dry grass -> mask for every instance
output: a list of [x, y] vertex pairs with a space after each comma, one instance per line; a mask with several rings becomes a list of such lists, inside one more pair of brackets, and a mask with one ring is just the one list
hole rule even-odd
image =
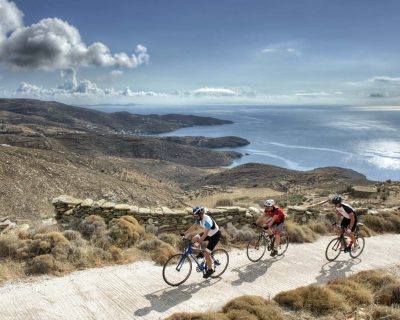
[[112, 219], [109, 225], [109, 229], [108, 234], [113, 244], [119, 247], [130, 247], [136, 244], [144, 234], [145, 232], [144, 228], [140, 225], [136, 219], [131, 216], [123, 216], [120, 218], [116, 218]]
[[329, 233], [329, 224], [327, 221], [321, 220], [313, 220], [308, 223], [309, 228], [314, 232], [321, 235], [325, 235]]
[[371, 230], [378, 233], [392, 232], [393, 233], [400, 233], [400, 213], [380, 213], [382, 214], [366, 215], [364, 221], [366, 227]]
[[331, 313], [338, 310], [345, 310], [346, 306], [341, 296], [334, 291], [326, 287], [317, 285], [311, 285], [306, 287], [302, 287], [278, 294], [274, 299], [277, 302], [282, 306], [288, 307], [293, 310], [306, 310], [318, 315], [323, 314]]
[[[192, 313], [177, 313], [166, 319], [173, 320], [266, 320], [332, 320], [341, 319], [400, 320], [399, 287], [399, 279], [389, 272], [380, 270], [361, 272], [353, 276], [341, 279], [335, 279], [324, 285], [311, 285], [280, 293], [274, 299], [275, 301], [266, 300], [261, 297], [253, 296], [244, 296], [231, 300], [218, 312]], [[363, 313], [362, 317], [354, 316], [359, 310]]]
[[166, 319], [170, 320], [242, 320], [284, 320], [283, 312], [275, 302], [266, 300], [260, 297], [254, 296], [244, 296], [232, 300], [223, 307], [222, 312], [196, 313], [191, 314], [189, 313], [177, 313]]
[[138, 248], [150, 256], [152, 260], [159, 264], [164, 264], [172, 255], [176, 253], [176, 250], [169, 244], [158, 239], [154, 238], [154, 239], [144, 241], [139, 244]]
[[317, 237], [313, 230], [308, 226], [306, 225], [300, 225], [288, 219], [285, 221], [286, 229], [289, 239], [289, 241], [293, 243], [310, 243], [315, 241]]

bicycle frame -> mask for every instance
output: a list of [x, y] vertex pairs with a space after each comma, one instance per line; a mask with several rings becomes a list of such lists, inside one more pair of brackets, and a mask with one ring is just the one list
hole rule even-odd
[[[182, 254], [182, 256], [176, 268], [177, 271], [181, 271], [180, 270], [183, 265], [185, 261], [188, 256], [192, 258], [192, 259], [197, 265], [199, 271], [203, 271], [204, 272], [207, 268], [207, 266], [205, 262], [199, 263], [198, 259], [194, 256], [193, 251], [193, 244], [191, 243], [190, 242]], [[214, 258], [212, 254], [211, 256], [212, 260], [214, 264], [219, 265], [219, 262], [215, 259]], [[199, 252], [204, 252], [204, 250], [200, 249]]]

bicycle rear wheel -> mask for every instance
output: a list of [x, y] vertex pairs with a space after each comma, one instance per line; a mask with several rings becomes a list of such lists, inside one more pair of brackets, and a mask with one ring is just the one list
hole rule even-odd
[[229, 255], [227, 251], [223, 249], [217, 249], [212, 252], [212, 259], [214, 264], [215, 272], [210, 277], [215, 278], [221, 276], [226, 270], [228, 266], [229, 262]]
[[341, 238], [339, 237], [337, 238], [335, 238], [330, 241], [326, 249], [325, 255], [327, 260], [331, 262], [337, 259], [341, 252]]
[[286, 252], [288, 248], [289, 242], [288, 236], [285, 234], [283, 235], [282, 235], [280, 239], [280, 243], [277, 249], [278, 253], [277, 256], [281, 256]]
[[352, 248], [349, 253], [352, 258], [356, 258], [359, 256], [360, 256], [364, 249], [365, 245], [365, 240], [363, 236], [361, 235], [357, 235], [356, 237], [356, 241], [353, 245]]
[[260, 236], [250, 241], [247, 246], [247, 251], [246, 249], [247, 256], [250, 261], [255, 262], [259, 261], [264, 255], [266, 251], [267, 246], [267, 242], [265, 238], [261, 234]]
[[192, 262], [189, 256], [184, 255], [180, 254], [176, 254], [168, 259], [163, 268], [163, 278], [165, 282], [169, 285], [174, 286], [178, 286], [184, 283], [189, 277], [191, 273], [192, 269]]

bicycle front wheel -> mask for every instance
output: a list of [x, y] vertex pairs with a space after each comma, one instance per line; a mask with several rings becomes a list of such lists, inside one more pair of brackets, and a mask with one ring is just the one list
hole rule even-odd
[[260, 236], [250, 241], [247, 246], [247, 251], [246, 249], [247, 256], [250, 261], [255, 262], [259, 261], [264, 255], [266, 251], [267, 246], [267, 242], [265, 238], [262, 236]]
[[215, 272], [213, 273], [211, 277], [214, 278], [221, 276], [226, 270], [228, 266], [229, 262], [229, 255], [227, 251], [223, 249], [217, 249], [212, 252], [212, 259], [214, 264]]
[[356, 258], [361, 255], [362, 251], [363, 252], [365, 245], [365, 240], [363, 236], [361, 235], [357, 235], [356, 240], [356, 241], [353, 245], [349, 253], [352, 258]]
[[281, 256], [287, 251], [289, 243], [288, 237], [285, 233], [285, 235], [282, 235], [280, 239], [280, 243], [277, 249], [278, 253], [277, 256]]
[[326, 249], [325, 255], [327, 260], [331, 262], [337, 259], [341, 252], [341, 239], [339, 238], [335, 238], [330, 241]]
[[190, 256], [180, 254], [176, 254], [169, 258], [165, 264], [163, 268], [163, 278], [165, 282], [169, 285], [174, 286], [178, 286], [184, 283], [189, 277], [191, 273], [192, 269], [192, 262], [189, 257]]

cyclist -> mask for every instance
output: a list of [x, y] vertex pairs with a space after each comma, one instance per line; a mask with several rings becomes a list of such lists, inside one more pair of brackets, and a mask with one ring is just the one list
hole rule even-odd
[[205, 208], [201, 206], [193, 207], [193, 214], [197, 217], [196, 221], [183, 235], [189, 234], [191, 233], [200, 226], [204, 230], [199, 234], [195, 235], [192, 239], [192, 241], [200, 246], [203, 241], [207, 241], [208, 243], [204, 252], [204, 257], [207, 265], [207, 269], [203, 277], [206, 278], [210, 277], [215, 271], [212, 265], [211, 253], [219, 242], [221, 237], [221, 233], [217, 224], [213, 218], [209, 216], [209, 211]]
[[344, 252], [350, 252], [352, 245], [356, 242], [355, 235], [355, 231], [357, 224], [357, 216], [354, 210], [351, 206], [347, 204], [342, 202], [342, 197], [339, 195], [334, 195], [331, 200], [332, 203], [335, 207], [336, 212], [338, 216], [342, 218], [340, 225], [341, 229], [340, 234], [341, 235], [348, 230], [349, 230], [350, 241], [349, 245], [345, 248]]
[[274, 247], [271, 251], [271, 256], [273, 257], [277, 255], [278, 253], [277, 249], [280, 244], [280, 240], [282, 232], [283, 232], [284, 228], [285, 215], [282, 209], [278, 207], [273, 199], [269, 199], [264, 202], [265, 209], [264, 214], [259, 217], [256, 222], [257, 224], [269, 229], [269, 233], [270, 235], [274, 234], [275, 236]]

